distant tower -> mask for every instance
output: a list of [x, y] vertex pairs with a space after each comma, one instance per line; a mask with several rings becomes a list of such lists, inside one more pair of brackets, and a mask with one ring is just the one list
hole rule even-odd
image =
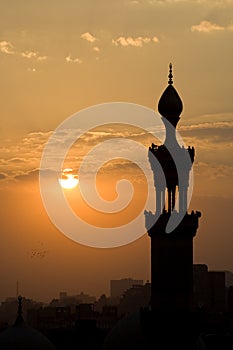
[[[148, 155], [154, 175], [154, 179], [156, 191], [156, 211], [155, 215], [157, 220], [153, 227], [147, 230], [151, 240], [151, 276], [152, 290], [151, 301], [152, 309], [160, 311], [179, 312], [188, 312], [192, 306], [193, 282], [193, 238], [196, 234], [200, 212], [187, 214], [187, 195], [189, 183], [189, 176], [194, 158], [194, 147], [186, 149], [180, 146], [176, 138], [176, 127], [183, 109], [182, 101], [173, 85], [172, 64], [169, 65], [168, 85], [159, 100], [158, 109], [166, 129], [166, 138], [164, 144], [160, 146], [152, 145], [149, 149]], [[171, 233], [166, 233], [166, 226], [174, 210], [175, 210], [177, 215], [185, 215], [179, 225]], [[153, 157], [156, 157], [162, 167], [166, 183], [162, 183], [156, 170], [153, 165]], [[169, 150], [173, 150], [182, 167], [182, 174], [181, 178], [178, 177], [177, 168]], [[179, 208], [175, 207], [177, 196], [179, 200]], [[146, 224], [147, 228], [151, 218], [146, 217]], [[184, 162], [189, 155], [189, 162]]]

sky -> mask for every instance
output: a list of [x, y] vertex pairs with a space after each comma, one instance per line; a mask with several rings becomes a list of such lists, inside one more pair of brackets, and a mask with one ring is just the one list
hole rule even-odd
[[[20, 291], [25, 297], [48, 301], [62, 290], [74, 295], [82, 291], [99, 296], [103, 293], [109, 294], [109, 280], [128, 277], [150, 281], [150, 241], [146, 234], [131, 244], [116, 248], [106, 249], [91, 248], [77, 243], [64, 236], [51, 222], [44, 208], [40, 194], [38, 177], [40, 162], [46, 142], [56, 128], [68, 117], [85, 108], [108, 102], [128, 102], [144, 106], [156, 111], [159, 98], [166, 87], [169, 62], [173, 63], [174, 85], [182, 99], [184, 108], [177, 128], [186, 145], [194, 146], [196, 151], [194, 170], [194, 189], [190, 209], [202, 211], [198, 233], [194, 240], [194, 263], [206, 263], [211, 270], [233, 270], [232, 203], [233, 192], [232, 179], [232, 137], [233, 115], [232, 88], [233, 77], [232, 72], [233, 0], [134, 0], [97, 0], [48, 0], [0, 0], [0, 65], [1, 69], [0, 90], [0, 192], [1, 248], [0, 277], [1, 281], [0, 300], [4, 300], [7, 296], [15, 296], [17, 279]], [[105, 165], [98, 175], [99, 191], [107, 201], [116, 198], [115, 179], [126, 176], [134, 182], [136, 200], [126, 210], [118, 215], [97, 215], [82, 202], [78, 188], [67, 193], [67, 199], [77, 214], [98, 225], [113, 226], [137, 215], [145, 199], [145, 184], [139, 169], [131, 163], [119, 160]], [[152, 139], [150, 135], [138, 129], [126, 129], [119, 125], [114, 129], [109, 125], [105, 127], [90, 130], [71, 148], [64, 165], [77, 171], [86, 152], [99, 143], [115, 137], [129, 137], [149, 147]]]

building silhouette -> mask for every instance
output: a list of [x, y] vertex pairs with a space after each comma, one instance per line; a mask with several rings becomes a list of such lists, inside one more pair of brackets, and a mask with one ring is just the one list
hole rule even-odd
[[110, 294], [111, 298], [116, 298], [120, 297], [130, 288], [137, 285], [143, 286], [143, 280], [137, 280], [130, 278], [125, 278], [123, 279], [115, 280], [111, 280], [110, 283]]
[[148, 306], [150, 302], [151, 292], [151, 287], [150, 283], [147, 283], [143, 285], [133, 285], [132, 287], [125, 291], [119, 302], [118, 308], [120, 316], [121, 315], [126, 315], [134, 312], [138, 310], [142, 307], [146, 307]]
[[[176, 129], [183, 107], [182, 102], [173, 84], [172, 65], [170, 64], [168, 85], [161, 97], [158, 104], [158, 109], [166, 130], [166, 136], [164, 144], [158, 146], [154, 144], [149, 147], [148, 156], [154, 176], [154, 182], [156, 194], [156, 213], [145, 212], [146, 227], [151, 241], [151, 300], [148, 308], [141, 308], [139, 312], [134, 313], [120, 320], [107, 337], [103, 348], [104, 350], [125, 349], [161, 349], [166, 350], [176, 348], [181, 350], [204, 349], [204, 345], [199, 336], [199, 323], [198, 316], [193, 311], [193, 239], [197, 231], [200, 212], [187, 213], [189, 178], [195, 152], [193, 147], [185, 148], [179, 144], [176, 138]], [[171, 232], [167, 234], [167, 227], [172, 216], [178, 221], [178, 225], [173, 225]], [[165, 182], [157, 165], [159, 163], [164, 175]], [[155, 224], [151, 227], [152, 219]], [[178, 197], [178, 206], [176, 202]]]
[[207, 265], [203, 264], [194, 264], [193, 269], [194, 277], [193, 275], [194, 289], [194, 306], [202, 308], [209, 312], [214, 313], [222, 313], [227, 312], [231, 310], [231, 303], [230, 299], [231, 293], [231, 288], [233, 285], [233, 273], [229, 271], [209, 271]]

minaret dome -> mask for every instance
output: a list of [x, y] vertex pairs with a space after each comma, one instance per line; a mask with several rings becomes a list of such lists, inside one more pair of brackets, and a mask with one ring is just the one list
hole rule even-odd
[[170, 63], [169, 67], [168, 84], [167, 88], [166, 88], [161, 97], [158, 104], [158, 110], [160, 114], [164, 117], [165, 117], [175, 128], [180, 118], [179, 117], [183, 109], [183, 105], [180, 97], [173, 85], [173, 82], [172, 77], [173, 79], [172, 70], [172, 64]]

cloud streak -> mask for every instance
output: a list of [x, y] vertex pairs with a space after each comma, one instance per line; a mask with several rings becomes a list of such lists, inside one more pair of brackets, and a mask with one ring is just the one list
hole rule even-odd
[[0, 42], [0, 52], [10, 55], [17, 55], [27, 59], [34, 59], [40, 62], [47, 60], [48, 57], [45, 55], [40, 55], [39, 52], [31, 50], [26, 50], [21, 52], [19, 51], [14, 50], [14, 45], [9, 41], [4, 40]]
[[27, 181], [28, 180], [32, 181], [33, 180], [38, 180], [39, 176], [39, 171], [38, 169], [34, 169], [31, 171], [29, 171], [19, 175], [16, 175], [15, 178], [17, 180]]
[[72, 58], [71, 54], [70, 56], [69, 54], [65, 59], [67, 63], [71, 63], [82, 64], [83, 62], [80, 58], [76, 57], [77, 58]]
[[129, 37], [121, 36], [116, 39], [112, 39], [112, 44], [116, 46], [120, 46], [125, 47], [129, 46], [136, 47], [143, 47], [143, 45], [150, 43], [158, 43], [159, 41], [159, 39], [155, 36], [151, 38], [149, 37], [145, 37], [139, 36], [134, 38], [130, 36]]
[[228, 128], [226, 129], [233, 128], [233, 122], [231, 121], [220, 121], [218, 122], [208, 122], [196, 124], [188, 125], [184, 125], [179, 128], [179, 130], [183, 130], [185, 131], [189, 130], [212, 129], [223, 129]]
[[[219, 175], [223, 166], [225, 169], [221, 176], [229, 176], [232, 163], [228, 153], [232, 151], [232, 136], [233, 122], [229, 121], [218, 121], [211, 122], [204, 122], [193, 125], [183, 125], [178, 129], [186, 145], [195, 146], [196, 152], [196, 164], [207, 163], [213, 168], [218, 163]], [[0, 179], [11, 179], [21, 181], [28, 181], [33, 182], [38, 181], [38, 172], [41, 156], [47, 141], [52, 132], [38, 132], [30, 133], [25, 137], [18, 144], [4, 145], [0, 148], [0, 155], [1, 159], [0, 166]], [[89, 131], [81, 136], [68, 153], [63, 167], [69, 167], [78, 170], [85, 155], [95, 146], [109, 139], [117, 138], [129, 138], [143, 144], [147, 147], [154, 141], [148, 132], [141, 130], [123, 128], [119, 125], [115, 127], [111, 125]], [[116, 165], [109, 164], [103, 167], [103, 171], [118, 170], [122, 167], [124, 172], [131, 172], [133, 165], [123, 161], [118, 161]], [[57, 137], [55, 141], [55, 147], [63, 147], [65, 141], [72, 136], [72, 131], [77, 135], [77, 130], [63, 130]], [[90, 172], [95, 166], [96, 158], [89, 158]], [[108, 148], [100, 156], [104, 161], [104, 156], [108, 154]], [[124, 150], [122, 150], [122, 157], [119, 153], [120, 158], [124, 159]], [[116, 149], [119, 148], [118, 141], [116, 140]], [[199, 168], [204, 172], [203, 167]], [[56, 161], [55, 158], [50, 161]], [[50, 170], [52, 172], [52, 164]]]
[[86, 32], [82, 34], [81, 35], [80, 37], [85, 40], [91, 43], [94, 43], [97, 39], [97, 38], [93, 36], [93, 35], [88, 32]]
[[7, 54], [10, 54], [11, 55], [15, 53], [13, 49], [13, 46], [11, 42], [3, 40], [3, 41], [0, 42], [0, 52]]
[[210, 33], [213, 32], [219, 32], [227, 30], [232, 30], [233, 28], [233, 26], [232, 25], [228, 26], [222, 26], [215, 23], [211, 23], [210, 21], [204, 20], [199, 23], [199, 24], [191, 26], [191, 31], [194, 32]]
[[21, 55], [22, 57], [30, 59], [37, 56], [37, 53], [33, 51], [24, 51], [26, 52], [22, 52]]
[[99, 51], [100, 53], [100, 48], [98, 46], [94, 46], [96, 47], [93, 47], [93, 51], [98, 53]]
[[38, 52], [32, 51], [25, 51], [20, 54], [23, 58], [31, 59], [34, 58], [38, 61], [41, 62], [47, 60], [47, 56], [43, 55], [45, 56], [40, 56]]

